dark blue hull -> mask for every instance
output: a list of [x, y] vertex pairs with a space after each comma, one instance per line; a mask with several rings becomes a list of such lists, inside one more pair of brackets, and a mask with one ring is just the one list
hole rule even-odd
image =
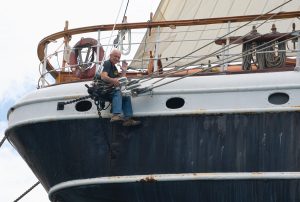
[[[300, 171], [300, 112], [281, 112], [279, 113], [263, 113], [229, 114], [147, 117], [141, 118], [142, 126], [132, 127], [127, 128], [117, 124], [110, 124], [109, 119], [62, 120], [25, 125], [9, 129], [6, 134], [47, 190], [59, 183], [72, 180], [111, 176], [159, 174], [194, 173], [229, 172], [295, 172]], [[139, 182], [115, 184], [90, 185], [60, 190], [52, 194], [52, 201], [71, 202], [84, 201], [89, 202], [110, 201], [149, 202], [160, 201], [164, 202], [173, 201], [212, 201], [216, 202], [223, 201], [234, 202], [251, 201], [300, 201], [300, 180], [280, 180], [239, 180], [156, 182]]]

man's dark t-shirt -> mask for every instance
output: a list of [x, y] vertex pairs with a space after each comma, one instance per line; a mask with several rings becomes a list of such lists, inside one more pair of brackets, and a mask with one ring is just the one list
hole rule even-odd
[[106, 60], [103, 64], [103, 70], [101, 71], [106, 72], [107, 72], [109, 77], [111, 78], [115, 78], [119, 76], [118, 70], [117, 69], [115, 65], [112, 65], [111, 61], [110, 60]]

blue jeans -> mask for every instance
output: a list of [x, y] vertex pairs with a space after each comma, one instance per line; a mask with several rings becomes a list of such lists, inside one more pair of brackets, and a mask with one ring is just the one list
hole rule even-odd
[[120, 90], [114, 90], [113, 94], [112, 103], [112, 113], [115, 114], [119, 114], [123, 113], [124, 117], [124, 118], [128, 118], [132, 117], [133, 113], [132, 109], [131, 98], [130, 96], [122, 96]]

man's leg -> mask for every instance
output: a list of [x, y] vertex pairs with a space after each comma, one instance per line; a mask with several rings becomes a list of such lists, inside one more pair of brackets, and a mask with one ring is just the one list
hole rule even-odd
[[124, 118], [128, 118], [127, 119], [131, 117], [132, 117], [133, 113], [131, 101], [131, 97], [129, 96], [125, 96], [123, 97], [122, 98], [122, 106], [124, 117]]
[[120, 90], [115, 90], [113, 94], [112, 103], [112, 113], [115, 115], [121, 114], [122, 112], [122, 96]]

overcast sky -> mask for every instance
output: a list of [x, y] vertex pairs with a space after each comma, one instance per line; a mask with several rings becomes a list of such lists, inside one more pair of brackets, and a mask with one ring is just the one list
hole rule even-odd
[[[115, 22], [122, 0], [111, 0], [107, 1], [101, 0], [70, 1], [54, 0], [50, 1], [40, 0], [9, 0], [1, 3], [0, 10], [0, 27], [1, 45], [0, 56], [1, 60], [0, 89], [0, 138], [3, 138], [4, 132], [7, 127], [6, 115], [9, 108], [19, 99], [27, 93], [36, 89], [39, 76], [38, 68], [39, 62], [37, 55], [37, 46], [40, 40], [49, 35], [63, 30], [64, 26], [65, 20], [69, 20], [69, 29], [86, 26], [105, 24], [112, 24]], [[9, 143], [5, 142], [0, 149], [0, 202], [12, 202], [19, 196], [35, 183], [37, 179], [23, 160]], [[128, 22], [138, 22], [147, 21], [151, 12], [155, 11], [160, 0], [130, 0], [129, 5], [127, 10]], [[38, 186], [21, 200], [21, 202], [49, 202], [48, 195], [41, 185]], [[124, 0], [118, 21], [120, 23], [128, 0]]]

